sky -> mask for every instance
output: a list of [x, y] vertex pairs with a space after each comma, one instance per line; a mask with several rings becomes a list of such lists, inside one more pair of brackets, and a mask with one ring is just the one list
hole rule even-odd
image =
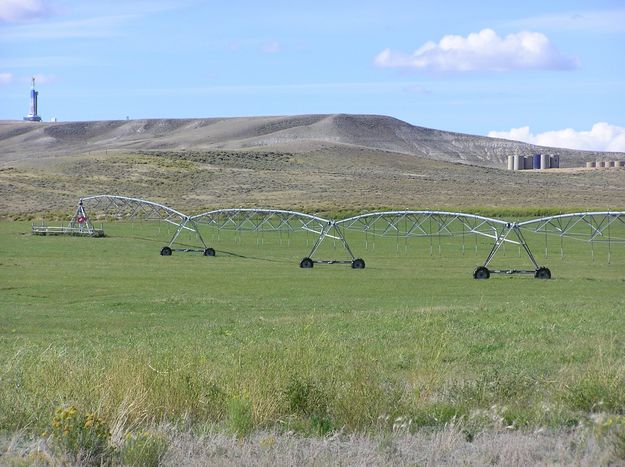
[[498, 0], [469, 1], [372, 0], [260, 1], [138, 0], [0, 0], [0, 120], [20, 120], [28, 113], [31, 77], [35, 76], [39, 93], [39, 115], [45, 120], [67, 121], [160, 118], [195, 118], [342, 113], [389, 115], [419, 126], [577, 149], [625, 151], [625, 0], [526, 0], [517, 3]]

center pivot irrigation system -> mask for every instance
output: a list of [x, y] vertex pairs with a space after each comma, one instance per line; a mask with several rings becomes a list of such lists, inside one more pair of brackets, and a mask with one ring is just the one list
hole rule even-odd
[[[201, 233], [202, 228], [212, 228], [218, 231], [246, 232], [307, 232], [317, 237], [308, 255], [301, 260], [300, 268], [312, 268], [315, 263], [334, 264], [350, 264], [353, 269], [365, 269], [365, 261], [355, 256], [345, 236], [346, 231], [361, 232], [366, 236], [403, 238], [462, 237], [464, 250], [464, 237], [471, 235], [492, 240], [492, 246], [483, 264], [477, 267], [472, 274], [475, 279], [488, 279], [492, 273], [517, 274], [533, 274], [535, 278], [546, 279], [552, 278], [548, 267], [540, 266], [525, 239], [524, 232], [556, 236], [584, 241], [593, 245], [597, 242], [607, 242], [608, 247], [613, 243], [625, 243], [625, 211], [587, 212], [550, 216], [519, 222], [511, 222], [472, 214], [440, 211], [390, 211], [366, 213], [340, 220], [327, 219], [295, 211], [270, 209], [218, 209], [192, 216], [186, 215], [167, 206], [141, 199], [110, 195], [97, 195], [81, 199], [67, 229], [73, 235], [92, 235], [96, 231], [89, 215], [98, 213], [121, 220], [155, 220], [173, 225], [175, 230], [168, 244], [160, 249], [161, 256], [170, 256], [174, 252], [199, 252], [206, 256], [215, 256], [215, 249], [207, 245]], [[531, 269], [489, 269], [492, 260], [505, 244], [517, 245], [529, 261]], [[349, 259], [343, 260], [315, 258], [321, 246], [326, 239], [332, 239], [343, 247]], [[197, 240], [199, 246], [192, 248], [176, 248], [179, 237], [184, 232], [191, 232]]]

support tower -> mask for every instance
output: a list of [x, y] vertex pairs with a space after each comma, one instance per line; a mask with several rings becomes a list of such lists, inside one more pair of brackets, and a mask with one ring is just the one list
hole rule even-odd
[[32, 81], [32, 85], [30, 95], [30, 110], [28, 115], [23, 118], [26, 121], [34, 121], [38, 122], [41, 121], [41, 117], [37, 113], [37, 105], [38, 93], [35, 89], [35, 79], [33, 76]]

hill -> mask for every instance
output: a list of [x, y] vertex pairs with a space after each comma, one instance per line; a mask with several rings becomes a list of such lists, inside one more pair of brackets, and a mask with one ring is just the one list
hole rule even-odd
[[23, 122], [5, 122], [0, 125], [0, 140], [3, 146], [2, 159], [20, 158], [45, 149], [48, 154], [90, 151], [105, 149], [227, 149], [231, 150], [250, 149], [276, 150], [282, 152], [305, 152], [333, 145], [346, 146], [414, 155], [435, 160], [504, 168], [508, 155], [520, 154], [527, 155], [539, 152], [559, 153], [564, 167], [580, 166], [585, 160], [592, 160], [605, 155], [595, 152], [541, 147], [513, 141], [450, 132], [415, 126], [394, 118], [385, 116], [336, 114], [332, 115], [310, 115], [279, 117], [260, 117], [201, 119], [170, 119], [52, 123], [31, 124]]
[[186, 212], [216, 207], [265, 206], [317, 211], [343, 209], [402, 208], [505, 209], [509, 208], [562, 210], [595, 208], [625, 209], [625, 169], [550, 172], [528, 171], [512, 173], [505, 170], [507, 156], [511, 154], [556, 153], [561, 155], [561, 167], [580, 167], [584, 161], [598, 158], [625, 159], [624, 155], [539, 147], [517, 142], [423, 128], [386, 116], [337, 114], [300, 116], [197, 119], [167, 119], [54, 123], [0, 122], [0, 216], [36, 217], [41, 213], [70, 210], [80, 196], [106, 193], [140, 197], [163, 202]]

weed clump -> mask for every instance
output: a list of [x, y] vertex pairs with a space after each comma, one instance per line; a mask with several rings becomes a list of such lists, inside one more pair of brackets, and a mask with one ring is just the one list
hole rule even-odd
[[161, 435], [149, 432], [143, 432], [139, 433], [127, 433], [119, 450], [119, 459], [123, 465], [149, 467], [155, 467], [161, 464], [161, 462], [167, 451], [169, 446], [167, 439]]
[[111, 434], [108, 424], [94, 412], [83, 413], [74, 406], [64, 408], [57, 408], [51, 422], [50, 436], [55, 447], [70, 458], [72, 462], [88, 464], [102, 464], [111, 456], [113, 449], [110, 443]]
[[611, 416], [602, 416], [597, 418], [595, 422], [595, 434], [603, 445], [608, 449], [615, 460], [620, 461], [625, 461], [625, 417], [620, 415], [613, 415]]
[[227, 409], [227, 426], [231, 433], [235, 435], [239, 438], [243, 438], [251, 433], [253, 426], [253, 409], [252, 404], [249, 400], [240, 398], [234, 398], [229, 401]]
[[284, 390], [284, 395], [289, 406], [290, 411], [299, 415], [305, 415], [322, 414], [327, 412], [327, 405], [326, 398], [322, 390], [317, 384], [297, 378], [292, 378]]
[[326, 435], [334, 430], [334, 425], [329, 414], [327, 397], [323, 390], [317, 383], [293, 377], [289, 382], [283, 392], [283, 395], [288, 405], [289, 411], [294, 415], [304, 417], [306, 422], [300, 427], [300, 431], [309, 432], [316, 435]]

